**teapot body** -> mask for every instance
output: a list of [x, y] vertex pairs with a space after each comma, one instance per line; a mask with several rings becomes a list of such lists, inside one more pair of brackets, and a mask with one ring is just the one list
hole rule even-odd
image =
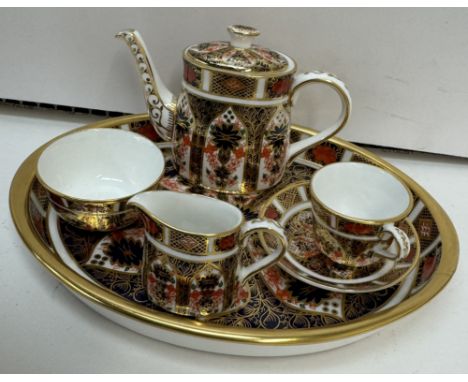
[[256, 192], [272, 187], [281, 179], [286, 166], [290, 132], [289, 123], [290, 118], [287, 105], [283, 104], [272, 106], [247, 106], [230, 104], [202, 98], [184, 91], [178, 99], [174, 135], [173, 156], [179, 175], [193, 183], [214, 191], [243, 194]]
[[210, 69], [200, 69], [186, 61], [184, 65], [183, 91], [177, 101], [175, 124], [173, 139], [174, 143], [174, 161], [180, 175], [192, 183], [214, 191], [240, 194], [253, 193], [272, 187], [280, 181], [286, 167], [290, 133], [290, 112], [288, 104], [288, 96], [292, 80], [291, 74], [267, 78], [241, 77]]

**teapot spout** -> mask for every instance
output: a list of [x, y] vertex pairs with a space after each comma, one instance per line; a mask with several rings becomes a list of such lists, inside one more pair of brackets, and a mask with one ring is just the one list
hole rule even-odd
[[142, 80], [144, 88], [144, 93], [150, 119], [152, 124], [159, 136], [168, 141], [172, 140], [175, 118], [176, 102], [176, 98], [167, 88], [162, 81], [153, 64], [145, 44], [139, 32], [133, 29], [129, 29], [118, 33], [114, 36], [123, 40], [130, 49], [136, 61], [138, 72]]

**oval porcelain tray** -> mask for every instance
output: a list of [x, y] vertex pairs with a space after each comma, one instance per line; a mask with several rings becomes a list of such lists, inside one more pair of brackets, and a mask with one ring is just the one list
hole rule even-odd
[[[140, 282], [138, 257], [121, 259], [122, 249], [141, 254], [141, 230], [135, 227], [112, 233], [95, 234], [77, 230], [49, 216], [47, 198], [35, 178], [36, 163], [41, 152], [50, 142], [38, 149], [28, 157], [17, 171], [10, 188], [10, 208], [17, 230], [35, 257], [82, 301], [104, 316], [138, 333], [180, 346], [219, 353], [256, 356], [278, 356], [310, 353], [327, 350], [351, 343], [367, 336], [424, 305], [446, 285], [455, 271], [458, 259], [458, 241], [455, 230], [448, 216], [431, 196], [410, 178], [372, 153], [339, 139], [333, 139], [308, 152], [290, 166], [281, 184], [257, 198], [228, 198], [231, 202], [241, 205], [247, 218], [256, 217], [264, 201], [292, 182], [308, 179], [317, 168], [338, 161], [362, 161], [383, 167], [400, 177], [411, 189], [415, 197], [415, 206], [409, 217], [416, 229], [421, 246], [421, 254], [417, 265], [405, 279], [395, 286], [375, 293], [355, 294], [335, 293], [302, 283], [290, 277], [282, 277], [280, 282], [267, 285], [260, 275], [251, 280], [251, 301], [225, 316], [201, 322], [161, 311], [148, 302]], [[85, 127], [120, 128], [140, 132], [158, 143], [158, 138], [144, 114], [105, 120]], [[160, 183], [161, 187], [182, 191], [201, 192], [179, 181], [168, 159], [165, 176]], [[310, 130], [295, 126], [292, 131], [296, 139]], [[169, 159], [170, 144], [160, 143]]]

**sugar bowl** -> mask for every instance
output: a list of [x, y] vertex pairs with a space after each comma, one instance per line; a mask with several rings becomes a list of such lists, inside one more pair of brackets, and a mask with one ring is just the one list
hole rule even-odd
[[138, 134], [118, 129], [106, 129], [94, 128], [76, 132], [59, 138], [42, 152], [37, 165], [37, 177], [42, 186], [46, 189], [50, 202], [61, 218], [78, 228], [94, 231], [109, 231], [127, 226], [135, 222], [138, 217], [137, 211], [126, 204], [127, 200], [135, 194], [149, 189], [156, 185], [164, 170], [164, 158], [158, 147], [150, 140]]

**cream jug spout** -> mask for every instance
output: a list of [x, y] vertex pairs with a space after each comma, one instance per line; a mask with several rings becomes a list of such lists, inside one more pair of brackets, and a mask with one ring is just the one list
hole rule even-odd
[[127, 205], [135, 208], [139, 210], [144, 214], [149, 215], [153, 215], [155, 209], [154, 205], [154, 201], [152, 200], [152, 196], [156, 191], [147, 191], [135, 195], [127, 201]]
[[168, 141], [172, 140], [175, 118], [176, 102], [176, 98], [167, 88], [162, 81], [154, 65], [143, 40], [139, 32], [132, 29], [128, 29], [118, 33], [114, 36], [123, 40], [130, 49], [136, 61], [137, 69], [143, 83], [145, 97], [151, 122], [158, 134], [164, 139]]

